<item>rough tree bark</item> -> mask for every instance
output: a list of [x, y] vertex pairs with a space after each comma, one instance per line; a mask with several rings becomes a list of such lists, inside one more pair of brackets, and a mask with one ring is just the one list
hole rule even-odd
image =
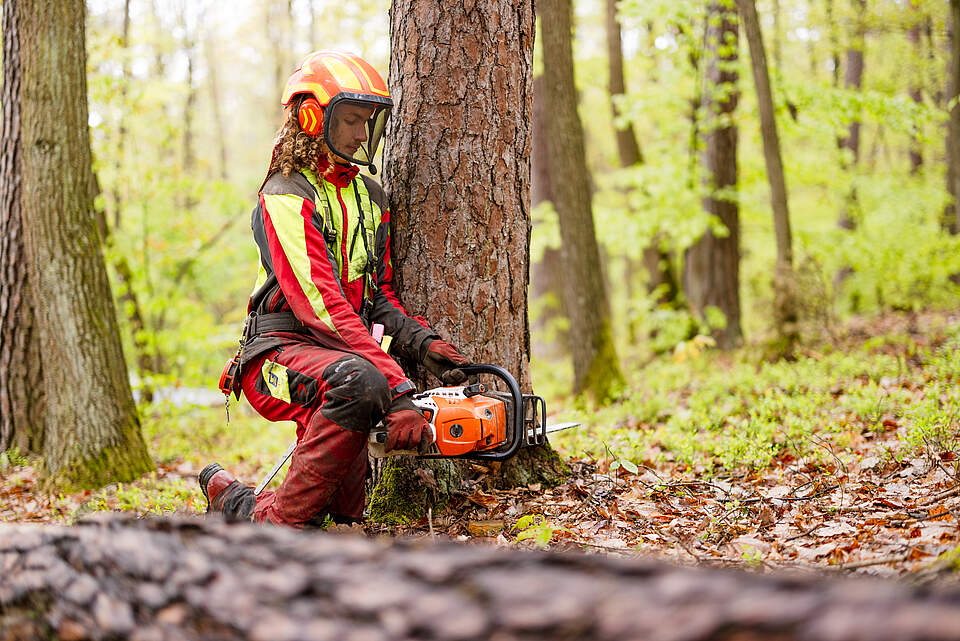
[[947, 103], [952, 105], [949, 114], [946, 156], [947, 160], [947, 189], [952, 199], [945, 209], [942, 226], [952, 234], [960, 234], [960, 208], [955, 204], [960, 196], [960, 105], [956, 102], [960, 94], [960, 0], [950, 0], [950, 37], [951, 55], [948, 76]]
[[709, 306], [720, 308], [726, 319], [726, 326], [713, 332], [718, 345], [725, 350], [734, 347], [741, 341], [739, 282], [739, 207], [735, 195], [730, 194], [737, 189], [737, 128], [732, 119], [739, 97], [738, 74], [734, 66], [738, 56], [738, 28], [735, 9], [729, 0], [720, 0], [709, 3], [707, 13], [705, 86], [702, 92], [702, 106], [707, 120], [700, 125], [704, 140], [702, 161], [706, 193], [703, 200], [703, 208], [725, 226], [728, 235], [720, 238], [708, 228], [701, 239], [686, 250], [684, 262], [684, 290], [693, 312], [703, 318]]
[[[616, 97], [626, 93], [623, 65], [621, 26], [617, 16], [617, 0], [606, 0], [606, 35], [609, 65], [609, 91], [612, 114], [615, 121], [621, 115], [616, 103]], [[660, 249], [659, 238], [655, 237], [650, 246], [644, 249], [642, 261], [649, 277], [647, 287], [649, 293], [662, 290], [657, 303], [664, 304], [671, 304], [677, 299], [677, 286], [671, 265], [670, 255]], [[623, 128], [615, 126], [615, 132], [620, 166], [624, 168], [644, 163], [644, 158], [632, 124], [628, 122]], [[629, 292], [635, 269], [635, 259], [627, 256], [626, 276]]]
[[574, 640], [617, 641], [628, 639], [705, 641], [944, 641], [957, 639], [960, 628], [960, 590], [956, 586], [932, 588], [872, 579], [845, 579], [812, 575], [764, 575], [723, 570], [682, 568], [651, 560], [407, 541], [386, 543], [361, 538], [186, 519], [125, 519], [116, 516], [71, 528], [0, 524], [0, 639], [151, 639], [285, 641], [304, 639], [463, 641], [482, 639], [538, 641]]
[[[19, 11], [15, 2], [4, 2], [2, 9], [3, 58], [2, 117], [2, 148], [0, 152], [0, 453], [14, 447], [25, 453], [40, 453], [43, 441], [42, 420], [43, 387], [39, 356], [40, 348], [24, 255], [21, 170], [22, 156], [20, 87], [21, 79]], [[36, 365], [24, 368], [25, 363]]]
[[552, 183], [561, 233], [565, 307], [570, 323], [570, 346], [574, 369], [574, 393], [589, 395], [602, 404], [615, 396], [623, 381], [611, 331], [609, 304], [601, 270], [600, 254], [596, 240], [582, 126], [577, 111], [577, 92], [575, 87], [572, 51], [572, 9], [570, 0], [544, 0], [539, 6], [544, 57], [545, 98], [549, 107], [547, 114], [547, 134]]
[[774, 283], [775, 300], [774, 309], [775, 326], [784, 352], [790, 352], [797, 339], [797, 310], [795, 281], [793, 271], [792, 240], [787, 193], [770, 83], [761, 31], [754, 0], [737, 0], [750, 50], [751, 63], [757, 94], [765, 161], [770, 189], [777, 249]]
[[[533, 4], [498, 0], [466, 1], [438, 3], [431, 0], [394, 0], [390, 13], [392, 45], [389, 86], [396, 105], [389, 126], [385, 159], [385, 188], [390, 199], [393, 241], [392, 256], [397, 287], [409, 312], [424, 315], [443, 337], [458, 345], [471, 361], [497, 363], [512, 372], [524, 389], [529, 390], [529, 331], [526, 301], [529, 276], [530, 211], [530, 130], [532, 99]], [[423, 515], [428, 505], [441, 504], [467, 480], [482, 478], [487, 482], [508, 485], [558, 481], [563, 467], [552, 448], [523, 449], [518, 457], [500, 467], [445, 461], [413, 463], [391, 458], [370, 501], [370, 517], [382, 521], [408, 520]], [[428, 468], [434, 477], [424, 486], [414, 467]], [[421, 376], [421, 387], [438, 384]]]
[[[3, 33], [5, 47], [16, 54], [4, 59], [4, 67], [16, 63], [19, 75], [20, 129], [3, 133], [20, 136], [20, 153], [9, 174], [14, 181], [20, 179], [20, 217], [31, 224], [21, 226], [24, 251], [20, 268], [27, 271], [34, 329], [42, 349], [37, 359], [15, 364], [15, 372], [38, 369], [43, 375], [39, 385], [45, 392], [39, 423], [17, 426], [13, 429], [42, 429], [44, 472], [50, 485], [58, 488], [99, 487], [109, 482], [132, 480], [153, 467], [144, 444], [130, 390], [93, 207], [95, 181], [91, 168], [86, 91], [84, 4], [79, 1], [49, 3], [38, 0], [12, 0], [3, 4], [15, 29]], [[25, 43], [58, 43], [56, 47], [29, 46]], [[29, 403], [33, 399], [13, 398], [12, 404]], [[4, 150], [17, 142], [4, 137]], [[15, 341], [13, 327], [3, 326]], [[0, 343], [8, 345], [6, 333]]]

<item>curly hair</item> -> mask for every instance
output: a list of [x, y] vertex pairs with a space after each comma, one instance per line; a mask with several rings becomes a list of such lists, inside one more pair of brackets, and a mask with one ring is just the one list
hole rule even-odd
[[269, 169], [266, 175], [270, 175], [279, 170], [284, 177], [288, 177], [291, 172], [306, 168], [319, 173], [321, 158], [325, 159], [329, 150], [323, 138], [310, 136], [301, 129], [296, 114], [296, 109], [290, 109], [285, 122], [278, 132], [274, 142], [274, 147]]

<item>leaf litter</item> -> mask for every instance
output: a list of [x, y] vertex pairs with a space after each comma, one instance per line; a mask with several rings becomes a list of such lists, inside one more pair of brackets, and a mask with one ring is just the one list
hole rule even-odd
[[[695, 413], [684, 405], [695, 397], [695, 382], [672, 390], [676, 409], [659, 409], [652, 419], [631, 415], [621, 421], [625, 432], [644, 435], [630, 456], [613, 456], [607, 444], [591, 453], [580, 436], [560, 447], [571, 469], [564, 483], [548, 489], [539, 484], [502, 491], [483, 479], [455, 495], [446, 511], [406, 526], [364, 525], [367, 535], [443, 537], [482, 544], [586, 551], [593, 554], [654, 555], [687, 565], [730, 565], [765, 571], [781, 568], [848, 571], [892, 577], [920, 570], [960, 544], [960, 485], [957, 417], [948, 414], [942, 425], [920, 426], [909, 408], [931, 402], [931, 390], [938, 407], [949, 409], [956, 400], [957, 370], [943, 372], [930, 356], [950, 344], [956, 357], [960, 319], [942, 319], [933, 332], [909, 332], [909, 341], [896, 338], [875, 342], [868, 350], [915, 362], [899, 376], [866, 377], [867, 383], [839, 376], [823, 383], [834, 406], [824, 408], [810, 432], [810, 447], [802, 452], [792, 436], [785, 439], [763, 465], [714, 465], [708, 452], [698, 461], [673, 450], [661, 437], [664, 424], [683, 412]], [[200, 513], [205, 505], [194, 480], [200, 463], [184, 458], [159, 464], [157, 472], [133, 484], [55, 497], [42, 492], [33, 467], [0, 459], [0, 521], [69, 522], [89, 511], [122, 510], [145, 514]], [[863, 404], [857, 412], [843, 406], [857, 384], [876, 386], [878, 396], [897, 402]], [[254, 479], [263, 461], [252, 461], [237, 472]], [[425, 471], [417, 480], [428, 486], [437, 482]], [[735, 399], [722, 402], [723, 407], [737, 407]], [[895, 327], [881, 330], [896, 336]]]

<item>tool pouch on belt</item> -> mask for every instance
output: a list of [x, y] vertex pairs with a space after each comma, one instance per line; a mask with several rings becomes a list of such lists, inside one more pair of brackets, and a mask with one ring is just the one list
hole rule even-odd
[[233, 393], [239, 401], [241, 393], [241, 382], [243, 367], [258, 356], [280, 345], [284, 340], [263, 335], [273, 332], [303, 332], [305, 327], [292, 312], [283, 312], [263, 314], [251, 312], [245, 320], [238, 351], [226, 364], [220, 379], [219, 387], [222, 393], [228, 396]]

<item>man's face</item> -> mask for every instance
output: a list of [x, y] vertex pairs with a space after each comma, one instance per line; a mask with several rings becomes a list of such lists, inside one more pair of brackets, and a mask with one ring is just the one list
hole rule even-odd
[[367, 139], [367, 123], [374, 113], [374, 108], [346, 103], [337, 106], [329, 133], [330, 141], [337, 150], [348, 156], [353, 156], [360, 147]]

